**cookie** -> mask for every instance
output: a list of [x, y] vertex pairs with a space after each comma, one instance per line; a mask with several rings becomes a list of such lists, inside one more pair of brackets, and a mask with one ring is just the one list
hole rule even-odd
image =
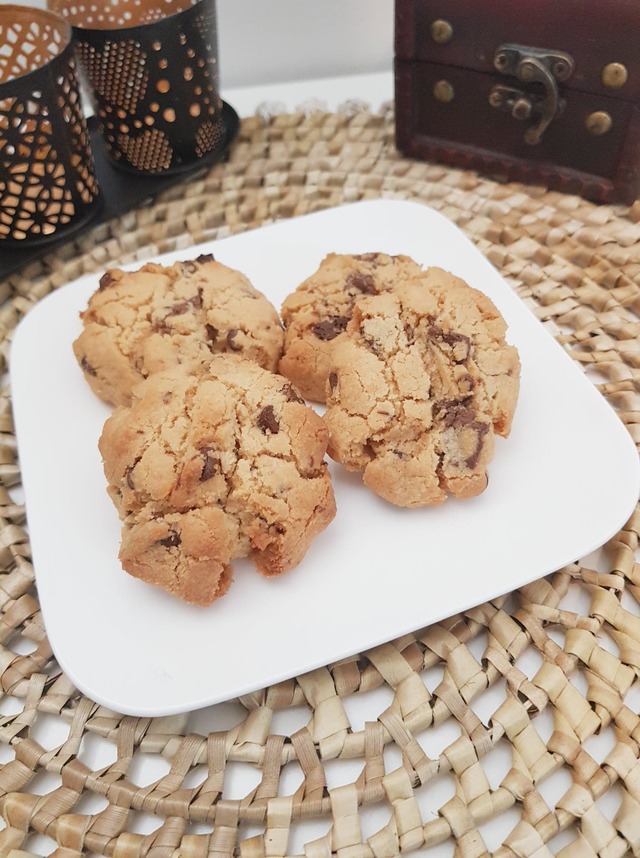
[[322, 419], [308, 407], [286, 379], [232, 354], [213, 355], [206, 372], [194, 376], [180, 367], [154, 374], [135, 388], [131, 406], [119, 406], [105, 424], [99, 443], [110, 495], [123, 521], [120, 557], [124, 569], [132, 575], [163, 588], [186, 601], [205, 606], [226, 592], [231, 580], [230, 563], [236, 558], [251, 556], [259, 572], [266, 576], [278, 575], [299, 564], [313, 540], [335, 516], [335, 501], [325, 457], [329, 435]]
[[277, 311], [243, 274], [216, 261], [209, 254], [188, 262], [177, 263], [169, 267], [151, 263], [134, 272], [110, 270], [101, 279], [99, 288], [82, 314], [83, 331], [73, 344], [74, 353], [91, 388], [102, 399], [114, 405], [129, 404], [134, 386], [151, 374], [179, 364], [191, 370], [220, 352], [232, 352], [254, 361], [266, 369], [276, 370], [283, 343], [283, 332]]
[[305, 397], [313, 401], [324, 402], [332, 350], [345, 338], [345, 331], [352, 314], [355, 302], [361, 297], [391, 290], [402, 283], [410, 281], [421, 274], [422, 268], [407, 256], [391, 256], [381, 253], [369, 253], [360, 255], [329, 254], [322, 262], [317, 271], [301, 284], [282, 304], [281, 314], [285, 329], [283, 354], [278, 370], [291, 380]]
[[506, 324], [489, 298], [441, 269], [431, 268], [415, 283], [402, 285], [392, 292], [364, 298], [357, 303], [342, 342], [333, 351], [328, 381], [326, 422], [330, 432], [329, 455], [351, 470], [362, 470], [364, 483], [385, 500], [403, 507], [441, 504], [449, 495], [462, 498], [478, 495], [487, 486], [487, 468], [493, 456], [495, 435], [508, 436], [518, 397], [520, 364], [516, 349], [505, 341]]

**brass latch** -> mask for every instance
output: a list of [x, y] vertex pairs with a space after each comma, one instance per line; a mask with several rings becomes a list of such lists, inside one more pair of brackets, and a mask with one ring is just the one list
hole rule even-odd
[[525, 143], [532, 145], [539, 143], [544, 132], [554, 118], [564, 109], [565, 103], [559, 93], [558, 82], [565, 82], [574, 70], [574, 60], [569, 54], [558, 51], [550, 51], [522, 45], [504, 44], [499, 47], [494, 56], [494, 66], [500, 73], [511, 76], [528, 86], [525, 90], [515, 86], [497, 85], [493, 87], [489, 97], [490, 104], [497, 109], [509, 112], [518, 120], [533, 119], [537, 122], [526, 129], [524, 136]]

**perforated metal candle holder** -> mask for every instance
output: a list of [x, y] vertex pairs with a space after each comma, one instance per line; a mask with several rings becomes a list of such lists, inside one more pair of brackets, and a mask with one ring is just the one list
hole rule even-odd
[[52, 13], [11, 5], [0, 5], [0, 244], [6, 247], [53, 240], [84, 225], [96, 213], [99, 197], [85, 119], [82, 112], [71, 39], [71, 27]]
[[123, 168], [153, 174], [187, 169], [219, 151], [225, 145], [225, 129], [218, 83], [217, 34], [215, 0], [116, 0], [112, 3], [86, 3], [79, 0], [50, 0], [50, 6], [73, 25], [76, 49], [93, 96], [103, 138], [114, 163]]

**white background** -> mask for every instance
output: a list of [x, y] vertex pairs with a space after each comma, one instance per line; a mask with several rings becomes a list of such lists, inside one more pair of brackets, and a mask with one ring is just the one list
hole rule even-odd
[[[250, 0], [217, 0], [217, 9], [222, 95], [225, 89], [284, 81], [390, 71], [393, 51], [393, 0]], [[20, 4], [44, 8], [46, 0], [31, 0]]]

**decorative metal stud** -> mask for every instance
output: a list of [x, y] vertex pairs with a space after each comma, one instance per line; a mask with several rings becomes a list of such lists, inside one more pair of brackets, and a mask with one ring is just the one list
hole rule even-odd
[[431, 36], [434, 41], [438, 43], [445, 43], [449, 41], [453, 34], [453, 28], [449, 21], [442, 19], [438, 19], [432, 22], [430, 29]]
[[597, 136], [603, 135], [609, 131], [612, 126], [612, 118], [609, 113], [602, 111], [597, 111], [592, 113], [586, 118], [585, 125], [590, 134]]
[[433, 94], [437, 101], [444, 103], [452, 101], [455, 96], [455, 91], [453, 86], [448, 80], [439, 80], [434, 85], [433, 90]]
[[530, 118], [532, 113], [532, 103], [527, 97], [520, 97], [514, 103], [512, 109], [512, 116], [519, 120], [525, 120]]
[[605, 86], [612, 88], [620, 88], [628, 81], [628, 72], [626, 66], [617, 62], [613, 62], [606, 65], [602, 72], [602, 81]]

